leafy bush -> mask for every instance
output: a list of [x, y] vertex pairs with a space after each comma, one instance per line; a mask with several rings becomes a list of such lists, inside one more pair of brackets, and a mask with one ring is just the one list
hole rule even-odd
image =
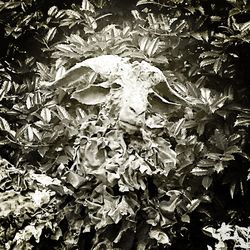
[[[115, 1], [84, 1], [80, 5], [68, 3], [62, 6], [55, 1], [43, 8], [36, 0], [26, 4], [16, 1], [1, 4], [1, 19], [8, 14], [11, 18], [5, 24], [5, 39], [9, 38], [8, 51], [2, 61], [0, 98], [1, 160], [1, 203], [0, 207], [1, 229], [0, 244], [7, 249], [44, 249], [47, 245], [56, 249], [195, 249], [203, 249], [215, 243], [201, 231], [209, 225], [213, 228], [230, 223], [226, 235], [230, 238], [223, 238], [224, 231], [211, 229], [214, 238], [225, 247], [225, 240], [233, 240], [236, 245], [246, 243], [240, 234], [246, 231], [249, 224], [249, 182], [249, 95], [247, 66], [249, 61], [249, 4], [243, 0], [220, 3], [203, 1], [138, 1], [137, 6], [125, 22], [117, 19], [115, 24], [109, 14], [102, 16], [102, 8], [115, 5]], [[105, 77], [95, 70], [85, 69], [68, 74], [73, 66], [89, 58], [95, 58], [102, 55], [116, 55], [130, 58], [130, 64], [137, 65], [144, 61], [159, 68], [167, 80], [154, 86], [146, 101], [145, 120], [139, 127], [132, 131], [120, 126], [120, 97], [119, 76]], [[36, 44], [34, 50], [20, 45], [23, 35], [35, 31]], [[134, 72], [124, 71], [128, 78], [140, 75], [141, 69], [135, 67]], [[61, 85], [53, 90], [53, 85], [61, 80]], [[28, 12], [29, 8], [36, 9], [35, 15]], [[107, 93], [114, 93], [110, 99], [106, 100]]]
[[210, 234], [219, 242], [215, 245], [215, 249], [228, 249], [229, 242], [233, 242], [233, 248], [248, 249], [249, 249], [249, 227], [243, 227], [227, 225], [225, 223], [221, 223], [223, 224], [216, 231], [215, 229], [210, 227], [204, 228], [205, 232], [209, 233]]

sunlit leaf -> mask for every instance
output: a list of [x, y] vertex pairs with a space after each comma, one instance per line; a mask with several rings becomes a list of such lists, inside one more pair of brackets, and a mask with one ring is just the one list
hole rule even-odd
[[194, 168], [193, 168], [191, 172], [193, 175], [200, 176], [205, 176], [211, 173], [210, 172], [208, 169], [207, 169], [196, 167]]
[[243, 115], [238, 115], [236, 120], [234, 126], [247, 126], [247, 128], [250, 124], [250, 115], [248, 114], [241, 114]]
[[250, 21], [243, 23], [241, 27], [241, 32], [249, 32], [250, 28]]
[[198, 199], [194, 199], [190, 201], [192, 202], [189, 204], [188, 203], [187, 209], [190, 211], [188, 212], [193, 212], [200, 204], [201, 201]]
[[181, 221], [185, 223], [190, 223], [190, 216], [186, 214], [185, 214], [181, 216]]
[[33, 141], [34, 137], [34, 135], [33, 130], [31, 126], [28, 126], [27, 129], [27, 136], [29, 141]]
[[29, 109], [33, 107], [34, 105], [33, 100], [33, 96], [29, 95], [28, 95], [26, 99], [26, 105], [27, 109]]
[[40, 105], [42, 103], [42, 99], [41, 94], [40, 92], [35, 92], [33, 99], [34, 106], [35, 105]]
[[184, 127], [185, 122], [185, 118], [183, 118], [178, 121], [178, 122], [173, 125], [174, 127], [173, 136], [176, 136], [180, 133], [181, 129], [185, 128]]
[[9, 92], [12, 85], [13, 84], [9, 81], [4, 81], [0, 89], [0, 102], [4, 97], [8, 92]]
[[156, 229], [154, 231], [154, 229], [150, 231], [149, 234], [150, 238], [154, 239], [158, 242], [165, 245], [168, 244], [166, 245], [171, 245], [170, 240], [170, 239], [167, 234], [160, 230]]
[[49, 8], [48, 13], [49, 16], [55, 16], [58, 11], [58, 10], [57, 6], [53, 6]]
[[51, 112], [49, 108], [43, 108], [41, 112], [41, 116], [43, 120], [45, 123], [49, 123], [51, 120]]
[[45, 38], [47, 42], [48, 42], [52, 41], [56, 34], [57, 30], [57, 29], [58, 28], [54, 27], [50, 29], [49, 30], [47, 33], [46, 37]]
[[200, 66], [203, 67], [214, 64], [215, 63], [215, 59], [205, 59], [200, 62]]
[[15, 131], [11, 130], [11, 128], [7, 120], [2, 117], [0, 117], [0, 130], [7, 132], [12, 135], [15, 136]]
[[146, 51], [149, 57], [151, 57], [155, 54], [159, 47], [159, 40], [160, 39], [156, 38], [151, 41], [150, 42], [146, 47], [147, 47], [147, 50]]
[[148, 37], [143, 37], [139, 42], [140, 51], [141, 50], [145, 52], [148, 47], [148, 45], [150, 42], [150, 38]]
[[220, 58], [217, 58], [214, 63], [213, 68], [214, 72], [217, 73], [219, 73], [217, 72], [221, 69], [222, 63], [222, 62]]
[[57, 105], [56, 107], [57, 111], [58, 114], [60, 119], [63, 120], [63, 119], [70, 120], [71, 120], [71, 116], [70, 115], [64, 107], [62, 106]]
[[87, 11], [94, 12], [95, 10], [93, 5], [87, 0], [83, 0], [82, 3], [81, 9]]

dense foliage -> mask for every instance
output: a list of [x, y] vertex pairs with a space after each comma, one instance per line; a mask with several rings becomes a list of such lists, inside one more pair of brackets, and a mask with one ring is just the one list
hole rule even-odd
[[[0, 1], [1, 70], [0, 103], [0, 201], [0, 249], [7, 249], [71, 249], [213, 249], [250, 248], [248, 240], [249, 222], [249, 181], [250, 97], [248, 68], [250, 64], [250, 4], [245, 0], [208, 1], [204, 0], [126, 1], [46, 1], [32, 0], [24, 1]], [[102, 75], [90, 70], [55, 89], [45, 85], [61, 78], [74, 64], [103, 55], [116, 55], [130, 58], [130, 64], [145, 61], [161, 70], [168, 81], [154, 86], [154, 95], [148, 95], [145, 124], [134, 134], [119, 126], [119, 98], [106, 100], [104, 96], [111, 91], [116, 92], [119, 87], [110, 79], [104, 79]]]

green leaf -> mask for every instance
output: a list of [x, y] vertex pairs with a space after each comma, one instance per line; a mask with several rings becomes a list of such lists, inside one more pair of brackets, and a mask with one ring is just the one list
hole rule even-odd
[[33, 132], [34, 136], [38, 139], [37, 140], [41, 141], [42, 139], [40, 132], [35, 128], [33, 126], [32, 130], [33, 128]]
[[77, 100], [79, 102], [83, 104], [90, 105], [95, 105], [100, 104], [106, 101], [107, 99], [107, 97], [110, 91], [109, 89], [98, 86], [90, 86], [90, 87], [80, 90], [76, 91], [72, 93], [71, 98], [73, 98]]

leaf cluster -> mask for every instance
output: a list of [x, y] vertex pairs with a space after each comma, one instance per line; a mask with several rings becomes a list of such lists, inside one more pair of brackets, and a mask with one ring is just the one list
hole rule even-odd
[[[127, 21], [115, 23], [110, 15], [102, 15], [102, 8], [113, 5], [112, 1], [84, 1], [80, 4], [51, 2], [42, 7], [38, 1], [21, 1], [0, 2], [0, 17], [4, 30], [3, 39], [9, 43], [2, 56], [0, 97], [1, 203], [0, 208], [1, 230], [0, 243], [7, 249], [23, 249], [42, 248], [49, 244], [56, 249], [160, 249], [195, 248], [198, 236], [207, 239], [200, 230], [209, 224], [216, 228], [224, 222], [234, 225], [227, 230], [228, 239], [221, 240], [222, 231], [210, 230], [223, 246], [225, 240], [232, 240], [238, 244], [245, 244], [244, 235], [250, 214], [247, 208], [249, 197], [249, 127], [250, 121], [248, 75], [250, 25], [248, 19], [250, 7], [245, 0], [215, 2], [201, 1], [139, 1]], [[146, 121], [140, 131], [130, 134], [119, 126], [119, 97], [106, 99], [108, 93], [120, 93], [119, 85], [88, 69], [82, 76], [69, 79], [69, 84], [55, 89], [42, 87], [64, 75], [75, 64], [101, 55], [116, 55], [130, 58], [131, 62], [144, 60], [160, 69], [168, 81], [168, 86], [163, 83], [156, 85], [147, 100]], [[33, 48], [23, 44], [30, 36]], [[195, 249], [205, 249], [209, 244], [203, 242]], [[109, 23], [103, 27], [102, 22]]]

